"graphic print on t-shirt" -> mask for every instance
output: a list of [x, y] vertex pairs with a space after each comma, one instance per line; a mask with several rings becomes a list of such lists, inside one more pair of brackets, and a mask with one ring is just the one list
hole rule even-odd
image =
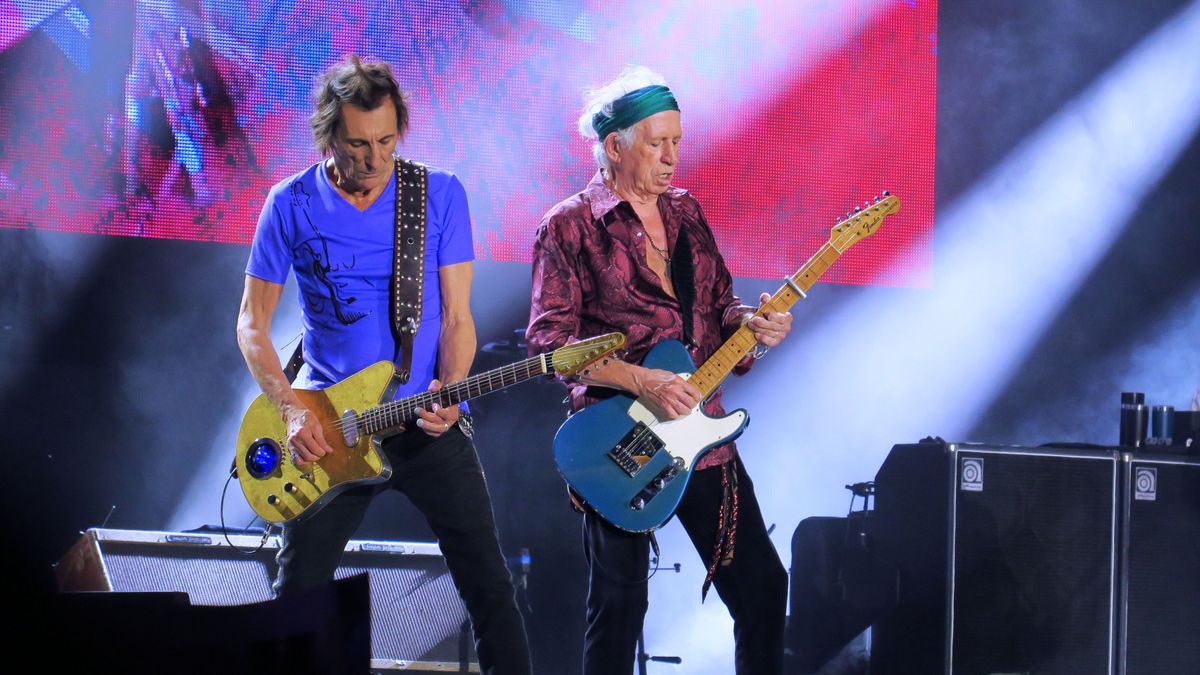
[[[343, 269], [353, 269], [356, 263], [355, 259], [352, 255], [350, 261], [335, 264], [331, 261], [327, 242], [313, 221], [309, 213], [309, 204], [311, 197], [305, 190], [301, 182], [297, 180], [291, 186], [291, 196], [293, 204], [301, 210], [313, 236], [298, 243], [291, 249], [296, 268], [305, 267], [311, 269], [313, 276], [327, 289], [330, 305], [338, 321], [345, 325], [350, 325], [371, 314], [352, 310], [349, 306], [356, 302], [356, 297], [342, 297], [342, 291], [347, 284], [334, 279], [332, 275]], [[306, 295], [307, 309], [314, 315], [322, 315], [328, 311], [324, 302]]]

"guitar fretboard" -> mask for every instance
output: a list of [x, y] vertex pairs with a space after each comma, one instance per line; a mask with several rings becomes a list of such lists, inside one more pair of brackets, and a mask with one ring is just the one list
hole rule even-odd
[[[845, 228], [840, 234], [836, 235], [820, 249], [753, 315], [760, 316], [769, 311], [786, 312], [804, 297], [815, 283], [861, 235], [852, 228]], [[707, 398], [723, 381], [740, 361], [754, 348], [756, 341], [752, 331], [743, 325], [711, 356], [690, 376], [689, 381], [699, 388], [703, 398]]]
[[435, 403], [440, 407], [445, 407], [501, 389], [550, 372], [547, 355], [539, 355], [520, 362], [491, 370], [442, 387], [437, 391], [426, 392], [383, 404], [362, 413], [359, 418], [359, 428], [363, 433], [373, 434], [411, 423], [417, 418], [416, 409], [430, 410]]

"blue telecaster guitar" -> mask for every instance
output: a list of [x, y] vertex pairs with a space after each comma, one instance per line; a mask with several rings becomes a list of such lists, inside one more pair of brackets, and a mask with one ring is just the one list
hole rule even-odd
[[[553, 441], [557, 467], [569, 486], [601, 516], [620, 529], [632, 532], [649, 532], [668, 522], [680, 501], [696, 462], [709, 450], [736, 439], [748, 424], [748, 413], [739, 409], [721, 418], [708, 417], [698, 405], [688, 416], [672, 420], [660, 418], [653, 403], [622, 394], [587, 407], [564, 422]], [[834, 227], [829, 241], [758, 310], [758, 315], [770, 311], [785, 312], [806, 295], [809, 288], [853, 243], [874, 233], [885, 217], [899, 211], [899, 200], [885, 191], [882, 198], [852, 213]], [[671, 339], [657, 344], [642, 362], [643, 367], [672, 371], [694, 383], [705, 399], [712, 394], [740, 360], [756, 346], [752, 332], [743, 325], [702, 365], [696, 369], [684, 345]]]

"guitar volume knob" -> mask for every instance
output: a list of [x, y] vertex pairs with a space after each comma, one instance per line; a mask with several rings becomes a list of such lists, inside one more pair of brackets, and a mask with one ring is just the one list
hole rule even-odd
[[296, 491], [296, 488], [294, 484], [290, 482], [284, 484], [284, 489], [286, 493], [292, 493]]
[[270, 494], [267, 498], [267, 503], [273, 506], [279, 502], [279, 498], [274, 494]]

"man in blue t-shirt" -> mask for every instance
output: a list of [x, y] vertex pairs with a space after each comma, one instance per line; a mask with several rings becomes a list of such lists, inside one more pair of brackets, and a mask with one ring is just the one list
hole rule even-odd
[[[362, 61], [352, 56], [332, 66], [321, 78], [310, 122], [317, 147], [327, 158], [276, 185], [266, 199], [252, 245], [238, 321], [238, 343], [253, 376], [288, 426], [288, 446], [300, 462], [310, 462], [337, 451], [323, 434], [319, 421], [291, 390], [269, 338], [270, 325], [289, 271], [296, 273], [302, 307], [304, 364], [294, 385], [316, 390], [334, 384], [380, 360], [398, 361], [400, 355], [392, 334], [389, 301], [395, 231], [394, 149], [408, 127], [408, 107], [388, 64]], [[346, 491], [308, 519], [285, 524], [275, 591], [282, 594], [331, 580], [344, 550], [376, 492], [389, 488], [401, 490], [427, 518], [473, 623], [480, 666], [485, 673], [528, 673], [530, 668], [527, 638], [499, 541], [485, 481], [473, 444], [460, 425], [459, 407], [437, 408], [421, 412], [417, 425], [382, 442], [395, 473], [386, 483]], [[469, 212], [464, 188], [454, 175], [431, 167], [428, 172], [426, 233], [421, 326], [413, 344], [410, 380], [397, 391], [397, 399], [466, 377], [477, 346], [469, 302], [473, 254]]]

